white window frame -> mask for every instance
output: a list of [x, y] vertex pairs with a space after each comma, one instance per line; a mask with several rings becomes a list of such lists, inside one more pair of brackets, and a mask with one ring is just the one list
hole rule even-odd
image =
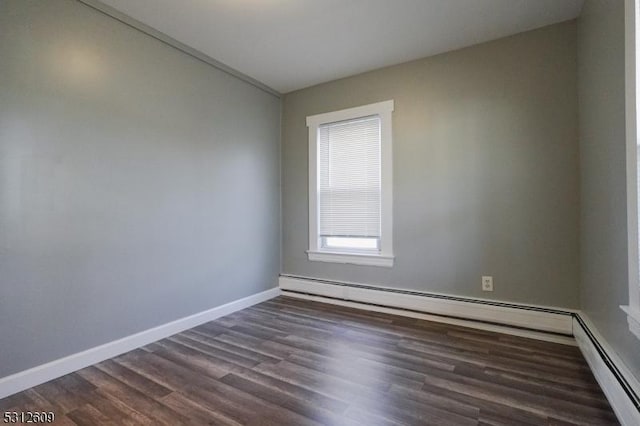
[[639, 0], [625, 0], [625, 77], [626, 109], [625, 115], [626, 127], [626, 142], [627, 206], [628, 252], [629, 305], [620, 307], [626, 312], [630, 331], [640, 339], [640, 287], [639, 264], [638, 203], [638, 159], [637, 154], [638, 146], [638, 102], [640, 98], [638, 94], [639, 71], [637, 54], [640, 19], [639, 18]]
[[[393, 246], [393, 187], [392, 182], [393, 176], [392, 159], [392, 113], [394, 109], [394, 100], [390, 100], [372, 104], [310, 116], [306, 118], [309, 134], [309, 241], [308, 260], [316, 261], [373, 266], [392, 267], [394, 263]], [[381, 223], [380, 250], [374, 253], [370, 250], [362, 251], [330, 249], [323, 248], [320, 242], [319, 231], [319, 184], [318, 180], [319, 160], [319, 145], [318, 130], [321, 125], [341, 121], [366, 117], [378, 114], [381, 124]]]

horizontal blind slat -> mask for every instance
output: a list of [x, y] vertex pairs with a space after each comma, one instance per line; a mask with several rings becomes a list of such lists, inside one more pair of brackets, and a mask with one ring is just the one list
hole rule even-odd
[[381, 187], [381, 154], [380, 117], [373, 116], [322, 125], [319, 128], [320, 159], [319, 170], [319, 200], [320, 232], [321, 236], [380, 237]]

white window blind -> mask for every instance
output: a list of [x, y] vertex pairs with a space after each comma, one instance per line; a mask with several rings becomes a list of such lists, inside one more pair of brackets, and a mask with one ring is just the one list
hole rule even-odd
[[351, 238], [367, 238], [379, 240], [381, 233], [381, 121], [379, 116], [365, 117], [320, 125], [318, 129], [319, 155], [319, 225], [320, 237], [329, 242], [336, 237]]

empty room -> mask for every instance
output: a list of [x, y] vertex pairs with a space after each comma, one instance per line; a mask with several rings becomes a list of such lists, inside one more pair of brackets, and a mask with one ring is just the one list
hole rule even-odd
[[640, 425], [640, 254], [638, 192], [640, 177], [640, 0], [0, 0], [0, 424], [113, 425], [558, 425]]

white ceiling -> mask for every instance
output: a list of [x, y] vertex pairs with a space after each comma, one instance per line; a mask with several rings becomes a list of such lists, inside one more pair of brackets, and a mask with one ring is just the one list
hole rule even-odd
[[147, 25], [283, 93], [343, 77], [448, 51], [575, 18], [581, 11], [583, 0], [101, 0], [106, 4]]

